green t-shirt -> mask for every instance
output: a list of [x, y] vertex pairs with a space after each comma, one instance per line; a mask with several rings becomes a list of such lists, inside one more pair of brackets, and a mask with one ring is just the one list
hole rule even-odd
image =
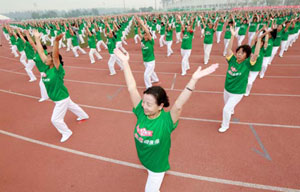
[[238, 94], [245, 94], [247, 85], [248, 83], [248, 78], [251, 64], [250, 63], [250, 58], [245, 59], [242, 63], [238, 63], [236, 60], [236, 58], [233, 54], [230, 59], [226, 61], [228, 61], [228, 67], [226, 75], [225, 86], [225, 90], [229, 92], [229, 93]]
[[160, 34], [163, 35], [165, 34], [165, 25], [161, 26]]
[[283, 30], [284, 32], [283, 28], [282, 30], [278, 32], [277, 30], [276, 40], [275, 38], [274, 43], [273, 47], [274, 46], [275, 47], [279, 47], [281, 43], [281, 41], [283, 37]]
[[258, 23], [256, 22], [252, 22], [250, 23], [249, 32], [256, 32], [257, 27]]
[[102, 40], [100, 31], [97, 31], [96, 33], [96, 37], [98, 41], [101, 41]]
[[268, 41], [268, 45], [266, 49], [265, 50], [264, 56], [266, 57], [270, 57], [272, 54], [273, 44], [273, 40], [271, 37]]
[[204, 34], [205, 34], [204, 40], [204, 44], [213, 44], [213, 35], [215, 31], [213, 28], [206, 27], [205, 30]]
[[47, 65], [48, 68], [43, 72], [47, 75], [44, 77], [42, 77], [42, 81], [44, 82], [49, 98], [53, 101], [60, 101], [69, 97], [69, 94], [67, 89], [64, 85], [64, 78], [65, 72], [61, 64], [57, 70], [55, 66], [50, 69]]
[[[33, 60], [35, 61], [36, 65], [36, 66], [40, 72], [45, 72], [48, 68], [48, 66], [44, 64], [39, 55], [38, 52], [36, 52], [34, 57]], [[47, 55], [48, 54], [46, 50], [44, 50], [44, 53]]]
[[77, 41], [77, 37], [78, 36], [74, 35], [70, 37], [72, 38], [72, 44], [75, 48], [75, 46], [79, 46], [78, 39]]
[[18, 38], [16, 42], [16, 45], [19, 52], [24, 51], [24, 43], [22, 39], [20, 38]]
[[137, 152], [140, 162], [148, 169], [153, 172], [164, 172], [170, 169], [169, 160], [169, 156], [171, 144], [171, 134], [173, 130], [177, 127], [178, 121], [174, 124], [171, 117], [170, 112], [166, 112], [162, 108], [160, 115], [154, 119], [149, 119], [144, 113], [142, 105], [142, 101], [140, 101], [136, 108], [132, 109], [137, 118], [137, 122], [134, 131], [134, 135]]
[[66, 37], [67, 39], [71, 38], [70, 32], [69, 28], [66, 32]]
[[183, 33], [182, 44], [181, 43], [181, 48], [185, 50], [191, 50], [192, 48], [192, 43], [194, 32], [192, 31], [188, 32], [186, 29]]
[[285, 32], [285, 28], [282, 29], [283, 31], [282, 41], [287, 41], [288, 39], [289, 34], [288, 30], [286, 31]]
[[15, 37], [16, 36], [12, 35], [11, 34], [10, 39], [12, 45], [16, 45], [16, 41], [17, 42]]
[[34, 57], [35, 51], [34, 50], [28, 41], [26, 41], [25, 44], [25, 48], [24, 49], [26, 56], [28, 60], [32, 60]]
[[142, 47], [142, 49], [143, 61], [146, 62], [154, 61], [155, 60], [154, 51], [154, 40], [152, 39], [148, 41], [144, 41], [146, 40], [143, 38], [141, 43]]
[[[263, 48], [261, 48], [255, 64], [256, 65], [250, 66], [250, 71], [254, 71], [256, 72], [261, 71], [263, 60], [264, 55], [264, 51]], [[256, 52], [255, 51], [255, 48], [256, 46], [255, 44], [252, 48], [252, 53]]]
[[94, 48], [95, 50], [96, 46], [95, 37], [94, 35], [90, 36], [88, 38], [88, 44], [91, 49]]
[[116, 47], [116, 40], [113, 36], [112, 38], [107, 37], [108, 39], [107, 45], [109, 53], [110, 54], [114, 54], [114, 52], [113, 52]]
[[223, 28], [224, 22], [218, 22], [218, 25], [216, 31], [220, 31], [219, 32], [223, 30]]
[[176, 29], [176, 33], [181, 32], [181, 24], [180, 23], [176, 23], [175, 25]]
[[230, 27], [228, 24], [225, 29], [225, 32], [224, 39], [230, 39], [231, 38], [231, 34]]
[[171, 30], [167, 31], [166, 37], [166, 41], [172, 41], [173, 37], [173, 30], [171, 27]]
[[238, 32], [238, 35], [245, 35], [247, 31], [248, 25], [249, 24], [241, 24], [240, 28]]

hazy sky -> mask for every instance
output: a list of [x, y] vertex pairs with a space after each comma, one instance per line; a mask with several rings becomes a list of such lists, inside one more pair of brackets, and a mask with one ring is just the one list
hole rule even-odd
[[[137, 8], [144, 7], [155, 6], [155, 0], [0, 0], [0, 13], [6, 13], [12, 11], [36, 10], [65, 10], [83, 8], [102, 8], [100, 7], [109, 8], [123, 8], [123, 1], [125, 1], [125, 8]], [[157, 7], [159, 7], [160, 0], [156, 0], [157, 3]]]

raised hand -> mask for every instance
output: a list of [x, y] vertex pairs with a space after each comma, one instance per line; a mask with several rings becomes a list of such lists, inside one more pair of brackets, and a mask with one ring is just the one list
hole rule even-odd
[[35, 38], [36, 39], [40, 39], [41, 34], [35, 29], [33, 30], [33, 34]]
[[124, 54], [120, 49], [116, 48], [114, 51], [114, 53], [122, 62], [122, 63], [130, 61], [129, 60], [129, 53], [128, 52]]
[[62, 38], [64, 34], [63, 33], [61, 34], [57, 36], [56, 35], [55, 41], [60, 41]]
[[234, 36], [236, 35], [236, 33], [233, 26], [230, 26], [231, 35]]
[[219, 66], [219, 65], [217, 62], [216, 64], [212, 64], [212, 65], [208, 67], [203, 70], [201, 70], [201, 67], [197, 67], [199, 68], [193, 73], [192, 77], [193, 79], [197, 79], [197, 80], [214, 72]]

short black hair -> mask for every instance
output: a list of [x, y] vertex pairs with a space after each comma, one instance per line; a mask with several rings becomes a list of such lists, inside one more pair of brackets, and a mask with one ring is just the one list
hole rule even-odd
[[43, 44], [42, 43], [43, 50], [47, 50], [47, 45]]
[[238, 47], [237, 46], [236, 52], [238, 52], [241, 48], [242, 50], [242, 51], [246, 53], [246, 59], [250, 57], [252, 50], [250, 46], [248, 45], [242, 45]]
[[162, 87], [158, 86], [153, 86], [147, 89], [142, 93], [147, 94], [153, 95], [156, 100], [156, 104], [158, 105], [161, 105], [163, 102], [163, 107], [167, 107], [171, 104], [169, 104], [169, 100], [165, 90]]

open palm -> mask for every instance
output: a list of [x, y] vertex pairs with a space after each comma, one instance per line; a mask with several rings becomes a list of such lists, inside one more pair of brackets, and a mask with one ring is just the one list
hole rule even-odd
[[197, 67], [199, 68], [193, 73], [192, 78], [197, 79], [199, 79], [212, 73], [219, 67], [219, 65], [217, 62], [216, 64], [212, 64], [212, 65], [202, 70], [201, 71], [201, 67]]
[[114, 54], [123, 62], [128, 62], [129, 58], [129, 53], [128, 52], [124, 54], [120, 49], [116, 48], [114, 51]]

